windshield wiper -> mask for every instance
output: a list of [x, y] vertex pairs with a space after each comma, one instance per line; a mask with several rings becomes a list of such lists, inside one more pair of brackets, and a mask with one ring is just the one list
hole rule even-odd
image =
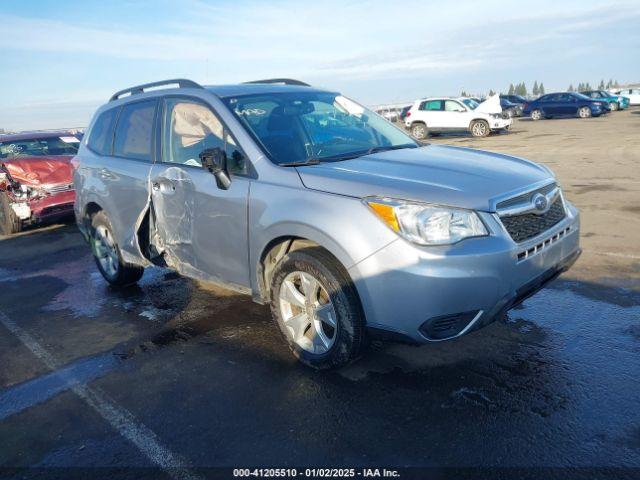
[[367, 155], [384, 151], [404, 149], [407, 148], [417, 148], [418, 146], [414, 144], [401, 144], [403, 145], [385, 146], [380, 146], [372, 147], [367, 150], [329, 157], [323, 158], [323, 160], [336, 161], [346, 160], [358, 158]]
[[320, 160], [316, 158], [310, 158], [304, 161], [280, 163], [277, 165], [281, 166], [290, 167], [301, 166], [316, 165], [320, 163]]
[[376, 146], [363, 151], [341, 154], [319, 158], [313, 157], [303, 161], [279, 163], [278, 165], [287, 167], [291, 166], [295, 167], [300, 166], [316, 165], [322, 162], [326, 162], [339, 161], [353, 159], [363, 156], [383, 151], [403, 149], [408, 148], [417, 148], [419, 145], [411, 144], [401, 144], [403, 145], [383, 146]]
[[417, 148], [417, 145], [413, 144], [404, 144], [400, 145], [384, 146], [379, 146], [373, 147], [368, 150], [363, 154], [366, 155], [376, 153], [384, 151], [395, 150], [409, 148]]

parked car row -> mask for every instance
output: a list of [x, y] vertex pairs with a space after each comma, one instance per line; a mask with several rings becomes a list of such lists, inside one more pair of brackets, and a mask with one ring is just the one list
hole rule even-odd
[[629, 99], [629, 105], [635, 106], [640, 104], [640, 88], [627, 88], [625, 89], [619, 89], [611, 90], [608, 92], [616, 95], [625, 97]]
[[556, 117], [576, 116], [580, 118], [586, 118], [599, 116], [607, 113], [613, 110], [620, 110], [628, 106], [628, 101], [623, 97], [612, 96], [603, 91], [590, 91], [585, 93], [571, 92], [566, 92], [552, 93], [544, 95], [535, 100], [525, 103], [523, 110], [523, 114], [531, 117], [532, 120], [550, 119]]

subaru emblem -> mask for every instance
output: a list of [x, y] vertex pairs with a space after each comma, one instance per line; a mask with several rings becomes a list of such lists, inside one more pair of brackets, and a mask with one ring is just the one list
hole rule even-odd
[[548, 202], [547, 198], [543, 195], [539, 193], [537, 193], [532, 199], [533, 207], [534, 205], [535, 209], [541, 212], [545, 211], [548, 205]]

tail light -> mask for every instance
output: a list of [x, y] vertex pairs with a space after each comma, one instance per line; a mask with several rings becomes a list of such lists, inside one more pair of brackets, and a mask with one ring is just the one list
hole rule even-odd
[[411, 116], [411, 112], [409, 111], [408, 111], [405, 116], [407, 118]]
[[523, 106], [523, 110], [528, 108], [529, 106], [529, 104], [528, 103], [524, 103]]

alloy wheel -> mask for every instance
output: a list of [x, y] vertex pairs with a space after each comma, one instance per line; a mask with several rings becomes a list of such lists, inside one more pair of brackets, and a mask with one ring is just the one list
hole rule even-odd
[[117, 275], [119, 267], [119, 259], [115, 242], [110, 231], [105, 226], [101, 225], [96, 228], [94, 239], [94, 251], [100, 265], [106, 274], [111, 277], [115, 277]]
[[472, 127], [472, 134], [477, 137], [481, 137], [486, 135], [487, 133], [487, 125], [483, 122], [476, 122]]
[[294, 271], [287, 275], [281, 285], [279, 295], [279, 302], [282, 321], [285, 327], [286, 334], [291, 341], [304, 350], [316, 354], [323, 354], [329, 351], [335, 342], [337, 334], [337, 315], [333, 304], [326, 290], [314, 276], [306, 272]]
[[418, 124], [419, 125], [414, 125], [412, 128], [412, 132], [413, 136], [417, 139], [424, 139], [426, 136], [426, 129], [424, 125]]
[[591, 113], [589, 108], [587, 107], [581, 107], [579, 110], [579, 114], [580, 118], [587, 118], [591, 116]]
[[541, 119], [541, 113], [539, 110], [535, 110], [531, 112], [531, 117], [533, 120], [537, 120]]

